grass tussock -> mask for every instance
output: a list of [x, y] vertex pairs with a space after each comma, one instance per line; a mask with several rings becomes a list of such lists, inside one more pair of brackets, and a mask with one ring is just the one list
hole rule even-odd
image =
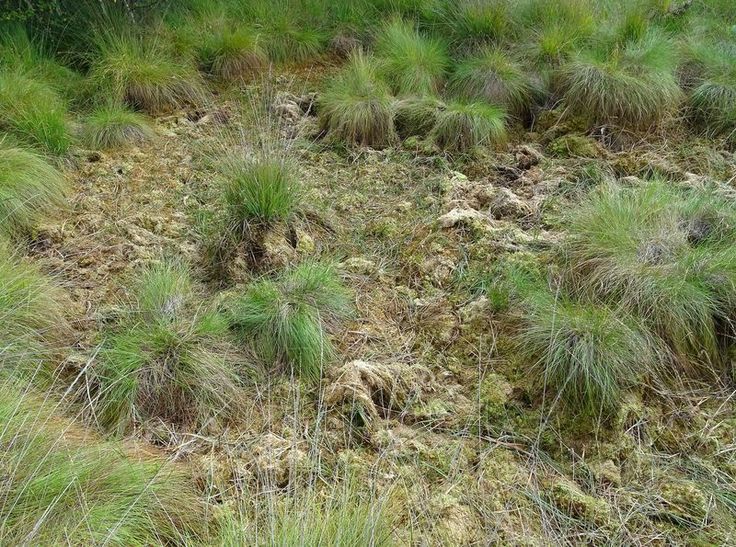
[[156, 135], [152, 125], [147, 117], [124, 106], [109, 104], [97, 108], [87, 117], [84, 129], [84, 140], [90, 146], [96, 149], [108, 149], [141, 144], [152, 139]]
[[32, 236], [39, 224], [66, 206], [66, 197], [68, 193], [68, 184], [64, 175], [38, 154], [28, 149], [10, 143], [6, 140], [0, 140], [0, 234], [17, 238], [27, 236]]
[[0, 127], [18, 139], [43, 151], [55, 155], [64, 155], [68, 150], [72, 141], [68, 125], [68, 115], [66, 103], [52, 87], [21, 72], [0, 70]]
[[653, 181], [642, 187], [603, 186], [570, 215], [567, 254], [578, 289], [585, 294], [611, 304], [616, 304], [641, 318], [644, 323], [668, 342], [673, 351], [684, 359], [719, 362], [719, 325], [731, 321], [736, 293], [736, 253], [733, 246], [736, 233], [736, 210], [728, 199], [704, 190], [681, 190], [664, 181]]
[[53, 57], [43, 43], [37, 39], [32, 39], [22, 26], [11, 26], [0, 30], [0, 67], [12, 73], [21, 74], [32, 80], [39, 81], [50, 87], [65, 99], [70, 100], [77, 98], [82, 82], [82, 76]]
[[240, 26], [233, 28], [227, 26], [223, 28], [215, 28], [211, 35], [207, 36], [199, 50], [199, 59], [205, 70], [222, 80], [233, 81], [251, 79], [261, 73], [268, 64], [268, 57], [261, 44], [261, 38], [257, 31], [248, 27]]
[[229, 342], [227, 321], [223, 316], [203, 305], [185, 267], [180, 263], [168, 261], [152, 266], [142, 272], [135, 288], [133, 301], [118, 325], [104, 340], [96, 373], [100, 385], [95, 416], [102, 425], [122, 433], [132, 426], [155, 417], [173, 425], [190, 428], [200, 428], [234, 413], [239, 401], [241, 380], [240, 373], [244, 366], [242, 355]]
[[97, 37], [97, 51], [92, 59], [88, 78], [91, 87], [99, 97], [155, 114], [176, 108], [188, 103], [196, 103], [204, 99], [205, 93], [200, 75], [188, 60], [176, 58], [165, 43], [151, 38], [145, 38], [130, 34], [104, 33]]
[[276, 279], [266, 279], [253, 283], [231, 306], [230, 315], [232, 324], [265, 362], [286, 365], [299, 375], [309, 380], [315, 380], [319, 378], [325, 365], [335, 356], [329, 334], [351, 310], [351, 297], [331, 266], [318, 263], [305, 263], [288, 270]]
[[613, 415], [620, 406], [626, 389], [637, 384], [643, 376], [654, 371], [659, 357], [655, 344], [645, 329], [641, 328], [632, 317], [621, 311], [594, 304], [573, 301], [562, 292], [555, 292], [540, 281], [531, 284], [526, 279], [517, 286], [522, 295], [524, 324], [519, 334], [519, 347], [524, 354], [537, 361], [535, 370], [543, 387], [549, 389], [575, 412], [593, 417]]
[[330, 83], [324, 93], [320, 96], [318, 108], [321, 128], [326, 132], [328, 137], [338, 141], [361, 145], [380, 146], [389, 144], [394, 137], [392, 100], [388, 86], [379, 77], [379, 68], [373, 59], [358, 51], [352, 55], [346, 66], [342, 70]]
[[445, 74], [449, 66], [449, 59], [444, 44], [438, 39], [426, 36], [417, 31], [410, 23], [396, 18], [382, 28], [376, 40], [376, 54], [380, 58], [383, 73], [395, 94], [429, 94], [438, 92], [444, 80]]
[[504, 51], [497, 49], [484, 49], [479, 54], [466, 58], [458, 64], [450, 80], [450, 87], [456, 94], [469, 100], [483, 100], [493, 104], [504, 106], [508, 111], [517, 115], [521, 115], [528, 111], [532, 102], [534, 93], [532, 84], [520, 65], [516, 62]]
[[234, 232], [243, 232], [253, 225], [269, 225], [279, 222], [288, 221], [297, 209], [300, 201], [300, 187], [294, 166], [286, 160], [265, 158], [247, 159], [233, 156], [224, 162], [222, 169], [225, 185], [223, 194], [229, 229]]
[[440, 114], [446, 108], [444, 102], [437, 98], [430, 96], [409, 96], [396, 101], [394, 107], [395, 113], [394, 124], [399, 135], [404, 138], [414, 135], [418, 135], [423, 136], [429, 134], [436, 124]]
[[710, 136], [723, 136], [732, 142], [736, 142], [736, 63], [733, 46], [705, 47], [700, 56], [694, 59], [695, 66], [693, 70], [690, 94], [688, 101], [688, 105], [691, 117], [695, 124]]
[[62, 290], [33, 266], [16, 255], [6, 243], [0, 243], [0, 348], [0, 366], [3, 374], [14, 374], [29, 379], [33, 378], [43, 381], [53, 374], [53, 360], [69, 342], [71, 330], [65, 315], [68, 301]]
[[255, 157], [246, 157], [237, 152], [226, 156], [220, 166], [222, 189], [219, 209], [202, 221], [206, 260], [215, 277], [229, 277], [228, 268], [235, 257], [244, 258], [252, 266], [257, 267], [263, 250], [263, 239], [269, 230], [278, 226], [287, 226], [299, 209], [302, 198], [302, 189], [295, 165], [286, 157], [265, 156], [264, 152]]
[[482, 45], [497, 44], [503, 41], [511, 35], [515, 26], [514, 18], [509, 3], [504, 0], [490, 2], [483, 0], [462, 0], [452, 3], [447, 16], [447, 25], [453, 38], [453, 42], [458, 49], [469, 50]]
[[679, 105], [682, 95], [675, 76], [671, 42], [658, 34], [650, 32], [641, 37], [623, 40], [610, 38], [583, 50], [561, 68], [557, 80], [565, 103], [573, 112], [589, 119], [592, 123], [600, 125], [606, 124], [629, 129], [645, 128], [675, 111]]
[[206, 518], [201, 502], [196, 497], [190, 478], [173, 466], [166, 468], [160, 459], [127, 457], [121, 446], [100, 441], [74, 424], [53, 414], [51, 406], [19, 388], [4, 384], [0, 386], [0, 457], [3, 463], [3, 487], [0, 505], [0, 543], [7, 545], [53, 545], [73, 543], [83, 545], [129, 545], [182, 544], [205, 536]]
[[482, 102], [468, 102], [454, 101], [447, 104], [447, 108], [440, 112], [435, 126], [432, 132], [433, 137], [439, 146], [448, 150], [462, 153], [471, 151], [476, 146], [495, 144], [504, 141], [506, 134], [505, 124], [506, 120], [506, 113], [502, 108]]

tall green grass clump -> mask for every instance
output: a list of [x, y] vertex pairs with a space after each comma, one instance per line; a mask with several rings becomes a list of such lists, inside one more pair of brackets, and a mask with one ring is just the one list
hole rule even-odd
[[593, 33], [596, 27], [596, 19], [592, 12], [592, 4], [586, 0], [525, 0], [516, 9], [520, 24], [525, 30], [521, 40], [521, 49], [544, 78], [550, 78], [551, 72], [567, 62]]
[[328, 41], [328, 36], [324, 29], [327, 4], [321, 2], [284, 0], [273, 0], [268, 2], [260, 1], [244, 3], [236, 3], [233, 14], [237, 20], [242, 20], [256, 27], [261, 35], [263, 47], [271, 60], [277, 63], [301, 63], [318, 56], [324, 51]]
[[342, 70], [330, 83], [319, 99], [318, 109], [321, 127], [328, 137], [338, 141], [361, 145], [378, 146], [389, 144], [394, 135], [392, 100], [388, 86], [379, 77], [378, 68], [374, 60], [359, 51], [352, 55], [346, 66]]
[[152, 139], [155, 134], [152, 124], [145, 116], [121, 105], [111, 104], [106, 104], [95, 108], [85, 120], [84, 133], [84, 139], [89, 146], [98, 149], [107, 149], [143, 143]]
[[289, 220], [298, 207], [301, 192], [294, 166], [289, 161], [279, 158], [260, 157], [252, 159], [235, 157], [224, 161], [222, 171], [225, 182], [224, 193], [225, 213], [229, 224], [228, 229], [234, 232], [245, 232], [249, 226], [264, 226]]
[[182, 13], [174, 12], [167, 30], [175, 49], [181, 54], [195, 56], [201, 68], [222, 81], [236, 81], [255, 77], [268, 63], [268, 58], [262, 43], [262, 36], [252, 25], [244, 24], [238, 14], [234, 12], [233, 5], [228, 3], [210, 2], [202, 4], [197, 4]]
[[482, 102], [472, 102], [454, 101], [447, 104], [447, 108], [440, 112], [435, 126], [432, 132], [432, 136], [439, 146], [448, 150], [462, 153], [471, 151], [476, 146], [496, 144], [504, 140], [506, 135], [505, 123], [506, 119], [506, 113], [502, 108]]
[[41, 81], [36, 80], [17, 70], [0, 70], [0, 129], [4, 130], [23, 141], [53, 155], [61, 155], [67, 152], [72, 140], [69, 132], [67, 107], [63, 99], [49, 86]]
[[438, 98], [431, 96], [409, 96], [396, 101], [394, 105], [394, 124], [399, 135], [403, 138], [414, 135], [424, 136], [430, 133], [435, 126], [440, 114], [446, 107], [444, 103]]
[[351, 310], [351, 297], [331, 266], [318, 263], [306, 263], [292, 268], [275, 279], [264, 279], [254, 283], [231, 305], [230, 314], [232, 324], [245, 340], [249, 341], [259, 356], [266, 362], [288, 366], [297, 374], [309, 380], [315, 380], [320, 377], [324, 366], [335, 356], [329, 334]]
[[58, 545], [71, 543], [81, 545], [135, 545], [180, 544], [205, 538], [206, 516], [186, 474], [172, 466], [168, 468], [157, 458], [127, 456], [123, 448], [117, 444], [101, 442], [72, 423], [55, 415], [53, 407], [26, 390], [4, 383], [0, 387], [0, 457], [3, 463], [3, 487], [0, 499], [0, 543], [7, 545]]
[[523, 325], [519, 335], [519, 345], [525, 355], [536, 361], [535, 369], [544, 387], [550, 389], [576, 412], [591, 416], [611, 416], [620, 405], [626, 388], [636, 385], [643, 375], [654, 370], [657, 364], [657, 354], [654, 343], [646, 331], [624, 312], [598, 305], [571, 300], [564, 292], [554, 292], [541, 281], [517, 280], [517, 290], [522, 295]]
[[227, 319], [205, 306], [190, 280], [188, 271], [181, 263], [168, 261], [150, 267], [142, 272], [135, 288], [133, 300], [119, 324], [104, 340], [96, 373], [99, 383], [99, 393], [95, 415], [103, 426], [122, 434], [133, 425], [156, 417], [180, 427], [198, 428], [231, 415], [237, 407], [240, 395], [242, 357], [229, 342]]
[[227, 276], [234, 257], [244, 258], [251, 267], [259, 267], [264, 250], [264, 239], [272, 229], [288, 226], [301, 204], [302, 189], [296, 168], [288, 158], [272, 156], [262, 152], [254, 157], [246, 157], [239, 153], [228, 154], [220, 164], [222, 186], [219, 209], [213, 213], [212, 218], [203, 222], [206, 260], [213, 269], [212, 273], [217, 277]]
[[67, 181], [63, 174], [51, 165], [40, 155], [26, 148], [12, 144], [6, 140], [0, 140], [0, 234], [17, 238], [25, 236], [32, 236], [39, 224], [66, 206], [66, 198], [69, 189]]
[[450, 87], [456, 94], [469, 100], [483, 100], [493, 104], [504, 106], [508, 111], [517, 115], [522, 115], [529, 110], [533, 100], [534, 90], [529, 78], [524, 72], [521, 66], [502, 50], [485, 48], [479, 53], [463, 60], [457, 65], [453, 74], [450, 79]]
[[82, 80], [81, 75], [68, 67], [61, 64], [49, 54], [43, 43], [37, 39], [32, 39], [21, 25], [13, 25], [0, 30], [0, 67], [6, 70], [24, 75], [30, 79], [44, 83], [67, 100], [72, 101], [79, 90]]
[[691, 86], [688, 104], [692, 120], [710, 136], [723, 136], [732, 142], [736, 142], [736, 47], [721, 46], [706, 48], [703, 58], [695, 60], [701, 64], [696, 69]]
[[675, 60], [672, 54], [672, 44], [660, 35], [649, 31], [641, 37], [624, 38], [620, 36], [608, 37], [582, 50], [560, 69], [557, 80], [565, 104], [574, 113], [585, 117], [597, 125], [607, 124], [623, 128], [642, 129], [660, 120], [679, 106], [682, 94], [675, 77]]
[[471, 50], [479, 46], [493, 44], [498, 44], [506, 40], [514, 31], [516, 25], [510, 4], [504, 0], [493, 1], [479, 0], [461, 0], [451, 3], [448, 12], [446, 25], [456, 48], [464, 50]]
[[88, 79], [92, 90], [101, 98], [122, 104], [154, 114], [175, 108], [191, 102], [195, 103], [204, 97], [204, 87], [200, 76], [193, 65], [189, 60], [176, 58], [165, 44], [159, 40], [128, 33], [100, 32], [96, 39], [96, 50], [91, 57]]
[[426, 36], [417, 31], [409, 22], [396, 19], [383, 26], [377, 37], [375, 50], [382, 63], [382, 70], [388, 83], [396, 94], [430, 94], [439, 91], [444, 79], [445, 73], [449, 66], [449, 59], [444, 44], [437, 39]]
[[243, 26], [224, 26], [224, 28], [215, 28], [212, 33], [205, 37], [202, 45], [198, 48], [200, 62], [209, 73], [222, 80], [233, 81], [252, 78], [260, 73], [268, 63], [268, 57], [261, 44], [261, 38], [256, 30]]
[[736, 295], [736, 210], [730, 200], [706, 190], [681, 190], [662, 180], [656, 180], [637, 188], [608, 184], [592, 194], [569, 218], [566, 253], [577, 292], [621, 308], [640, 317], [646, 325], [664, 339], [682, 360], [719, 363], [719, 334], [723, 334], [722, 327], [732, 320]]
[[65, 318], [67, 299], [62, 291], [32, 265], [25, 262], [13, 252], [8, 244], [0, 242], [0, 349], [0, 375], [10, 374], [43, 382], [53, 375], [54, 358], [60, 354], [71, 338], [71, 330]]

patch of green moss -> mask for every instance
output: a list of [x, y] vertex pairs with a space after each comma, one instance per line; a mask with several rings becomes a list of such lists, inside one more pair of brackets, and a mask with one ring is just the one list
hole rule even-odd
[[660, 488], [659, 494], [661, 498], [662, 507], [661, 511], [657, 516], [679, 525], [687, 526], [700, 524], [706, 520], [709, 506], [707, 498], [697, 484], [688, 480], [666, 481]]
[[547, 145], [547, 152], [553, 156], [561, 158], [598, 158], [601, 154], [600, 147], [596, 141], [588, 137], [575, 134], [566, 134], [555, 139]]
[[485, 377], [481, 385], [480, 394], [481, 409], [484, 417], [487, 421], [495, 421], [504, 416], [506, 412], [506, 405], [513, 390], [513, 386], [509, 383], [505, 377], [499, 374], [491, 373]]
[[584, 493], [578, 486], [571, 482], [564, 480], [558, 480], [552, 486], [549, 492], [550, 499], [558, 509], [572, 517], [597, 526], [604, 526], [609, 522], [611, 514], [611, 508], [606, 501]]

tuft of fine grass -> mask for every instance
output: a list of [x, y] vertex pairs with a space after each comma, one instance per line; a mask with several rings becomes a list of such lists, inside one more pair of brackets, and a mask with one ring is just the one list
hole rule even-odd
[[319, 56], [325, 49], [328, 43], [329, 36], [323, 29], [324, 11], [330, 3], [283, 0], [272, 0], [268, 1], [241, 2], [237, 9], [245, 20], [257, 27], [261, 34], [263, 46], [270, 59], [277, 63], [301, 63]]
[[396, 101], [394, 107], [395, 113], [394, 122], [396, 129], [399, 135], [404, 138], [414, 135], [425, 135], [429, 134], [436, 124], [440, 113], [445, 109], [445, 105], [440, 99], [430, 96], [409, 96]]
[[484, 100], [490, 103], [504, 106], [508, 111], [517, 115], [522, 115], [528, 111], [533, 100], [534, 91], [530, 81], [519, 64], [514, 61], [504, 50], [486, 48], [479, 53], [463, 60], [457, 65], [449, 83], [451, 89], [458, 95], [470, 100]]
[[68, 184], [64, 175], [51, 165], [40, 155], [28, 149], [10, 144], [7, 140], [0, 140], [0, 234], [8, 236], [19, 237], [32, 235], [37, 226], [56, 211], [66, 206], [66, 198], [68, 191]]
[[261, 45], [261, 37], [255, 30], [242, 26], [233, 28], [229, 27], [213, 29], [212, 33], [205, 38], [203, 43], [199, 50], [200, 61], [207, 71], [222, 80], [233, 81], [252, 78], [260, 73], [268, 63], [268, 57]]
[[250, 159], [233, 156], [223, 163], [222, 172], [225, 182], [223, 195], [229, 227], [234, 231], [241, 232], [253, 225], [268, 225], [278, 222], [288, 221], [299, 205], [300, 199], [300, 189], [295, 170], [291, 163], [283, 159], [262, 157]]
[[[266, 504], [257, 505], [254, 511], [257, 516], [256, 523], [244, 519], [243, 515], [248, 514], [249, 507], [240, 507], [239, 514], [227, 513], [216, 542], [221, 545], [240, 545], [248, 543], [263, 546], [310, 546], [327, 545], [341, 547], [367, 546], [378, 547], [387, 547], [395, 545], [393, 524], [397, 519], [391, 511], [386, 493], [379, 497], [372, 496], [368, 499], [358, 490], [354, 480], [349, 479], [342, 483], [331, 486], [327, 492], [296, 492], [286, 504], [274, 503], [269, 493]], [[256, 525], [261, 519], [263, 523], [260, 527]]]
[[710, 136], [723, 136], [732, 141], [736, 141], [736, 64], [733, 47], [723, 46], [719, 47], [704, 47], [699, 58], [693, 58], [691, 64], [695, 64], [688, 104], [692, 120]]
[[0, 505], [0, 542], [4, 545], [58, 545], [72, 543], [83, 545], [135, 545], [182, 544], [205, 539], [207, 517], [186, 473], [172, 465], [168, 467], [158, 458], [127, 455], [123, 447], [113, 443], [102, 442], [73, 423], [55, 414], [53, 407], [25, 389], [7, 384], [0, 385], [0, 458], [3, 463], [3, 487]]
[[70, 328], [65, 318], [65, 307], [68, 302], [63, 292], [33, 266], [14, 254], [8, 244], [0, 242], [0, 349], [0, 373], [5, 374], [11, 373], [27, 378], [47, 379], [53, 373], [52, 360], [68, 342], [70, 336]]
[[124, 106], [113, 104], [108, 104], [97, 108], [87, 117], [84, 129], [84, 140], [92, 147], [98, 149], [105, 149], [121, 147], [127, 145], [140, 144], [153, 138], [155, 134], [154, 130], [150, 122], [145, 116], [135, 112]]
[[652, 372], [658, 363], [654, 340], [632, 318], [619, 310], [572, 300], [563, 293], [555, 293], [541, 281], [517, 281], [517, 291], [521, 294], [524, 325], [519, 334], [519, 347], [526, 356], [536, 360], [535, 371], [544, 387], [550, 389], [576, 412], [593, 417], [612, 415], [620, 407], [625, 388], [636, 385], [647, 372]]
[[470, 50], [481, 45], [497, 44], [505, 40], [513, 32], [515, 24], [513, 15], [508, 2], [504, 0], [490, 2], [483, 0], [462, 0], [452, 3], [447, 16], [447, 23], [455, 47], [464, 50]]
[[448, 150], [456, 152], [468, 152], [477, 146], [495, 144], [504, 140], [506, 135], [505, 123], [506, 119], [506, 113], [502, 108], [482, 102], [470, 102], [454, 101], [447, 104], [447, 108], [440, 112], [435, 126], [432, 132], [433, 137], [439, 146]]
[[334, 351], [328, 334], [351, 310], [351, 297], [332, 267], [322, 263], [304, 263], [285, 272], [276, 279], [264, 279], [248, 286], [245, 291], [231, 306], [230, 315], [232, 325], [253, 347], [259, 356], [268, 363], [286, 365], [299, 375], [309, 380], [315, 380], [319, 378], [325, 365], [334, 358]]
[[10, 133], [17, 138], [50, 154], [59, 155], [66, 153], [71, 143], [67, 117], [67, 108], [63, 99], [48, 85], [16, 70], [8, 71], [0, 69], [0, 128]]
[[8, 28], [0, 29], [0, 67], [9, 71], [21, 74], [33, 80], [41, 82], [50, 87], [66, 99], [72, 101], [79, 90], [82, 79], [80, 74], [58, 62], [48, 52], [41, 41], [31, 38], [26, 30], [20, 24]]
[[696, 362], [702, 361], [719, 362], [719, 325], [731, 321], [736, 293], [736, 252], [733, 247], [736, 234], [736, 210], [729, 200], [705, 190], [678, 190], [666, 181], [657, 180], [640, 187], [629, 188], [610, 184], [595, 192], [569, 216], [567, 254], [576, 285], [582, 293], [610, 304], [615, 304], [636, 315], [655, 332], [660, 335], [681, 358]]
[[233, 414], [242, 395], [240, 373], [242, 357], [229, 342], [227, 321], [223, 316], [203, 304], [190, 279], [186, 267], [177, 262], [167, 261], [150, 267], [142, 272], [135, 288], [133, 300], [119, 324], [104, 340], [96, 373], [100, 385], [95, 414], [101, 425], [122, 434], [132, 426], [154, 417], [184, 428], [200, 428]]
[[190, 61], [175, 58], [163, 43], [152, 39], [130, 34], [109, 32], [99, 34], [96, 38], [97, 51], [92, 57], [88, 78], [91, 88], [100, 97], [154, 114], [182, 106], [187, 103], [196, 103], [204, 97], [204, 88], [200, 75]]
[[342, 70], [329, 84], [324, 93], [320, 95], [318, 108], [321, 129], [333, 140], [361, 145], [378, 146], [389, 144], [394, 135], [392, 101], [388, 86], [379, 79], [377, 63], [359, 51], [352, 55], [346, 66]]
[[416, 30], [410, 23], [399, 19], [395, 19], [383, 26], [377, 37], [375, 50], [382, 63], [382, 71], [395, 94], [429, 94], [438, 92], [443, 82], [445, 73], [449, 66], [449, 59], [444, 44], [437, 39], [425, 36]]
[[558, 81], [565, 105], [575, 113], [587, 118], [597, 125], [608, 124], [624, 128], [641, 129], [653, 124], [674, 111], [679, 105], [682, 95], [674, 74], [674, 60], [671, 54], [672, 46], [667, 40], [656, 34], [648, 33], [640, 39], [623, 41], [618, 37], [606, 40], [604, 44], [597, 44], [580, 52], [559, 70]]

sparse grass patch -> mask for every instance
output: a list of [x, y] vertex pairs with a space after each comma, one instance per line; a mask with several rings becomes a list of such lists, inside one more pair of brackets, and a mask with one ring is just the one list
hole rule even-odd
[[0, 507], [0, 543], [10, 545], [33, 544], [37, 545], [80, 544], [138, 545], [175, 544], [204, 539], [206, 516], [186, 474], [173, 466], [167, 469], [161, 460], [150, 457], [139, 460], [126, 454], [120, 445], [98, 441], [92, 434], [84, 435], [78, 426], [53, 414], [52, 408], [21, 388], [4, 384], [0, 386], [0, 457], [3, 463], [3, 492]]
[[444, 44], [436, 38], [427, 37], [419, 32], [408, 22], [396, 18], [384, 26], [379, 33], [376, 42], [376, 54], [381, 60], [383, 73], [394, 92], [398, 94], [429, 94], [438, 92], [450, 63]]
[[91, 87], [99, 97], [121, 103], [154, 114], [181, 106], [186, 103], [200, 101], [205, 95], [204, 87], [199, 74], [189, 61], [175, 58], [163, 42], [130, 34], [109, 33], [100, 33], [96, 40], [97, 50], [91, 60], [91, 65], [88, 77]]
[[609, 124], [620, 127], [638, 129], [644, 128], [660, 120], [678, 107], [682, 95], [674, 74], [674, 62], [671, 43], [657, 34], [647, 33], [644, 37], [620, 42], [618, 38], [612, 38], [582, 51], [560, 69], [557, 81], [562, 92], [565, 103], [574, 113], [587, 117], [594, 124]]
[[71, 143], [68, 127], [66, 104], [52, 88], [40, 81], [35, 80], [20, 71], [0, 69], [0, 128], [31, 145], [37, 146], [49, 153], [59, 155], [66, 153]]
[[251, 343], [260, 357], [267, 363], [286, 365], [299, 375], [309, 380], [315, 380], [319, 378], [325, 365], [335, 356], [328, 332], [336, 327], [339, 321], [350, 313], [352, 306], [350, 295], [331, 266], [319, 263], [305, 263], [290, 269], [274, 280], [266, 279], [251, 284], [232, 305], [230, 311], [231, 322], [244, 339]]
[[265, 543], [272, 545], [302, 545], [315, 546], [320, 545], [347, 546], [370, 545], [374, 547], [388, 547], [395, 544], [391, 524], [394, 519], [389, 513], [388, 499], [363, 499], [355, 487], [348, 484], [335, 486], [326, 496], [318, 496], [316, 492], [302, 494], [294, 498], [292, 502], [269, 512], [267, 516], [271, 537]]
[[121, 433], [150, 418], [159, 418], [169, 423], [188, 428], [203, 427], [233, 414], [237, 411], [241, 382], [240, 374], [245, 368], [242, 355], [229, 342], [227, 321], [223, 316], [203, 305], [190, 279], [187, 269], [180, 263], [169, 261], [151, 266], [140, 274], [133, 300], [117, 328], [109, 332], [103, 343], [95, 373], [99, 383], [99, 393], [95, 415], [102, 425]]
[[653, 181], [642, 187], [627, 188], [616, 185], [606, 185], [594, 193], [570, 215], [568, 224], [569, 238], [566, 251], [578, 290], [612, 305], [616, 304], [642, 318], [645, 323], [668, 342], [676, 354], [688, 360], [719, 362], [719, 324], [730, 321], [736, 299], [736, 252], [734, 246], [736, 211], [728, 199], [709, 191], [680, 190], [665, 181]]
[[490, 103], [503, 106], [511, 113], [520, 116], [528, 112], [533, 99], [534, 91], [532, 84], [520, 65], [505, 52], [499, 49], [491, 49], [487, 48], [477, 54], [463, 60], [459, 63], [450, 79], [450, 87], [456, 94], [469, 100], [484, 100]]
[[380, 80], [376, 62], [359, 51], [352, 55], [348, 63], [330, 83], [325, 91], [319, 98], [320, 127], [334, 140], [362, 145], [379, 146], [389, 144], [394, 136], [392, 99], [387, 85]]
[[87, 117], [84, 130], [84, 140], [92, 147], [98, 149], [114, 148], [134, 144], [140, 144], [153, 138], [155, 132], [150, 122], [146, 117], [123, 106], [112, 104], [107, 104], [97, 108]]
[[447, 108], [440, 113], [432, 135], [438, 145], [451, 151], [460, 152], [467, 152], [476, 146], [494, 144], [503, 141], [506, 135], [505, 123], [506, 115], [502, 108], [482, 102], [466, 102], [454, 101], [447, 104]]
[[69, 305], [64, 293], [34, 267], [15, 255], [6, 243], [0, 242], [0, 349], [0, 374], [17, 374], [28, 379], [35, 378], [42, 381], [50, 377], [53, 372], [52, 360], [69, 341], [71, 329], [65, 318], [65, 306]]
[[38, 224], [66, 205], [66, 196], [68, 192], [68, 184], [63, 174], [47, 162], [43, 157], [28, 149], [10, 144], [7, 140], [0, 140], [0, 233], [8, 236], [19, 237], [32, 235]]

